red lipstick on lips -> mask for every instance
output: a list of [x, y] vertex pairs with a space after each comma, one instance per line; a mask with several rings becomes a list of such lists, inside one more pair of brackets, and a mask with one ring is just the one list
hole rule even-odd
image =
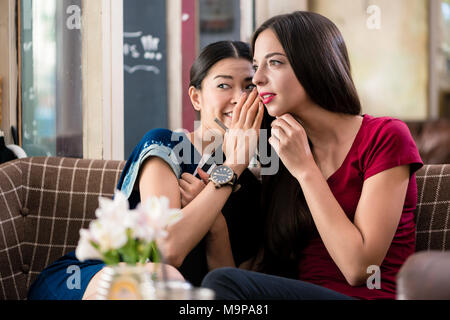
[[261, 97], [264, 104], [267, 104], [271, 102], [276, 96], [276, 94], [267, 92], [262, 92], [261, 94], [260, 92], [260, 97]]

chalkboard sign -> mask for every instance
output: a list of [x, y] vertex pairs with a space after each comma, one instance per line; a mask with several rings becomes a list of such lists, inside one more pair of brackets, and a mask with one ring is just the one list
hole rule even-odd
[[147, 131], [156, 128], [168, 128], [167, 77], [166, 30], [166, 0], [160, 0], [145, 1], [139, 0], [125, 0], [124, 5], [124, 119], [125, 143], [124, 150], [126, 159], [130, 155], [133, 149]]

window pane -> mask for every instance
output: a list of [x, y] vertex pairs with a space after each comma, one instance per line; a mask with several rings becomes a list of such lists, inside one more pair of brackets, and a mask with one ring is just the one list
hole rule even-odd
[[231, 0], [227, 1], [219, 0], [199, 0], [200, 8], [200, 12], [199, 16], [200, 24], [200, 50], [204, 48], [207, 45], [214, 42], [224, 40], [240, 40], [240, 0]]
[[441, 3], [441, 13], [440, 26], [442, 37], [440, 40], [440, 48], [438, 60], [437, 65], [439, 76], [439, 103], [440, 115], [441, 117], [450, 118], [450, 0], [443, 0]]
[[59, 156], [82, 157], [82, 90], [81, 67], [81, 0], [21, 0], [21, 47], [22, 67], [21, 71], [22, 115], [22, 145], [28, 156]]
[[443, 53], [445, 57], [445, 71], [448, 82], [450, 79], [450, 0], [444, 0], [441, 4], [442, 20], [441, 18], [443, 36], [442, 34], [442, 42], [441, 46]]

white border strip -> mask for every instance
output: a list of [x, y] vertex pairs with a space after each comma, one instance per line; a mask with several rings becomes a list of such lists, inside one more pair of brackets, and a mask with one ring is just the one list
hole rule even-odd
[[111, 159], [112, 153], [111, 147], [112, 145], [112, 116], [111, 103], [112, 81], [111, 77], [112, 73], [112, 65], [111, 28], [111, 0], [102, 0], [102, 50], [103, 54], [102, 65], [103, 63], [102, 72], [102, 85], [103, 93], [102, 97], [103, 117], [103, 150], [102, 158], [106, 160]]
[[123, 0], [112, 0], [111, 13], [111, 81], [111, 112], [112, 110], [111, 121], [112, 128], [111, 137], [111, 160], [124, 160], [124, 77], [123, 42]]
[[103, 38], [102, 36], [103, 54], [103, 154], [103, 160], [124, 160], [124, 88], [123, 71], [124, 67], [123, 62], [123, 0], [102, 0], [102, 5], [103, 9], [102, 20]]

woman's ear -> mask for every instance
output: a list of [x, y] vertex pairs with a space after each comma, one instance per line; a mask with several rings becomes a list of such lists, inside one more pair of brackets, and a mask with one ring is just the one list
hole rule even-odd
[[194, 87], [195, 86], [190, 86], [188, 91], [189, 97], [190, 95], [191, 102], [195, 110], [200, 112], [201, 110], [201, 103], [200, 94], [200, 90]]

